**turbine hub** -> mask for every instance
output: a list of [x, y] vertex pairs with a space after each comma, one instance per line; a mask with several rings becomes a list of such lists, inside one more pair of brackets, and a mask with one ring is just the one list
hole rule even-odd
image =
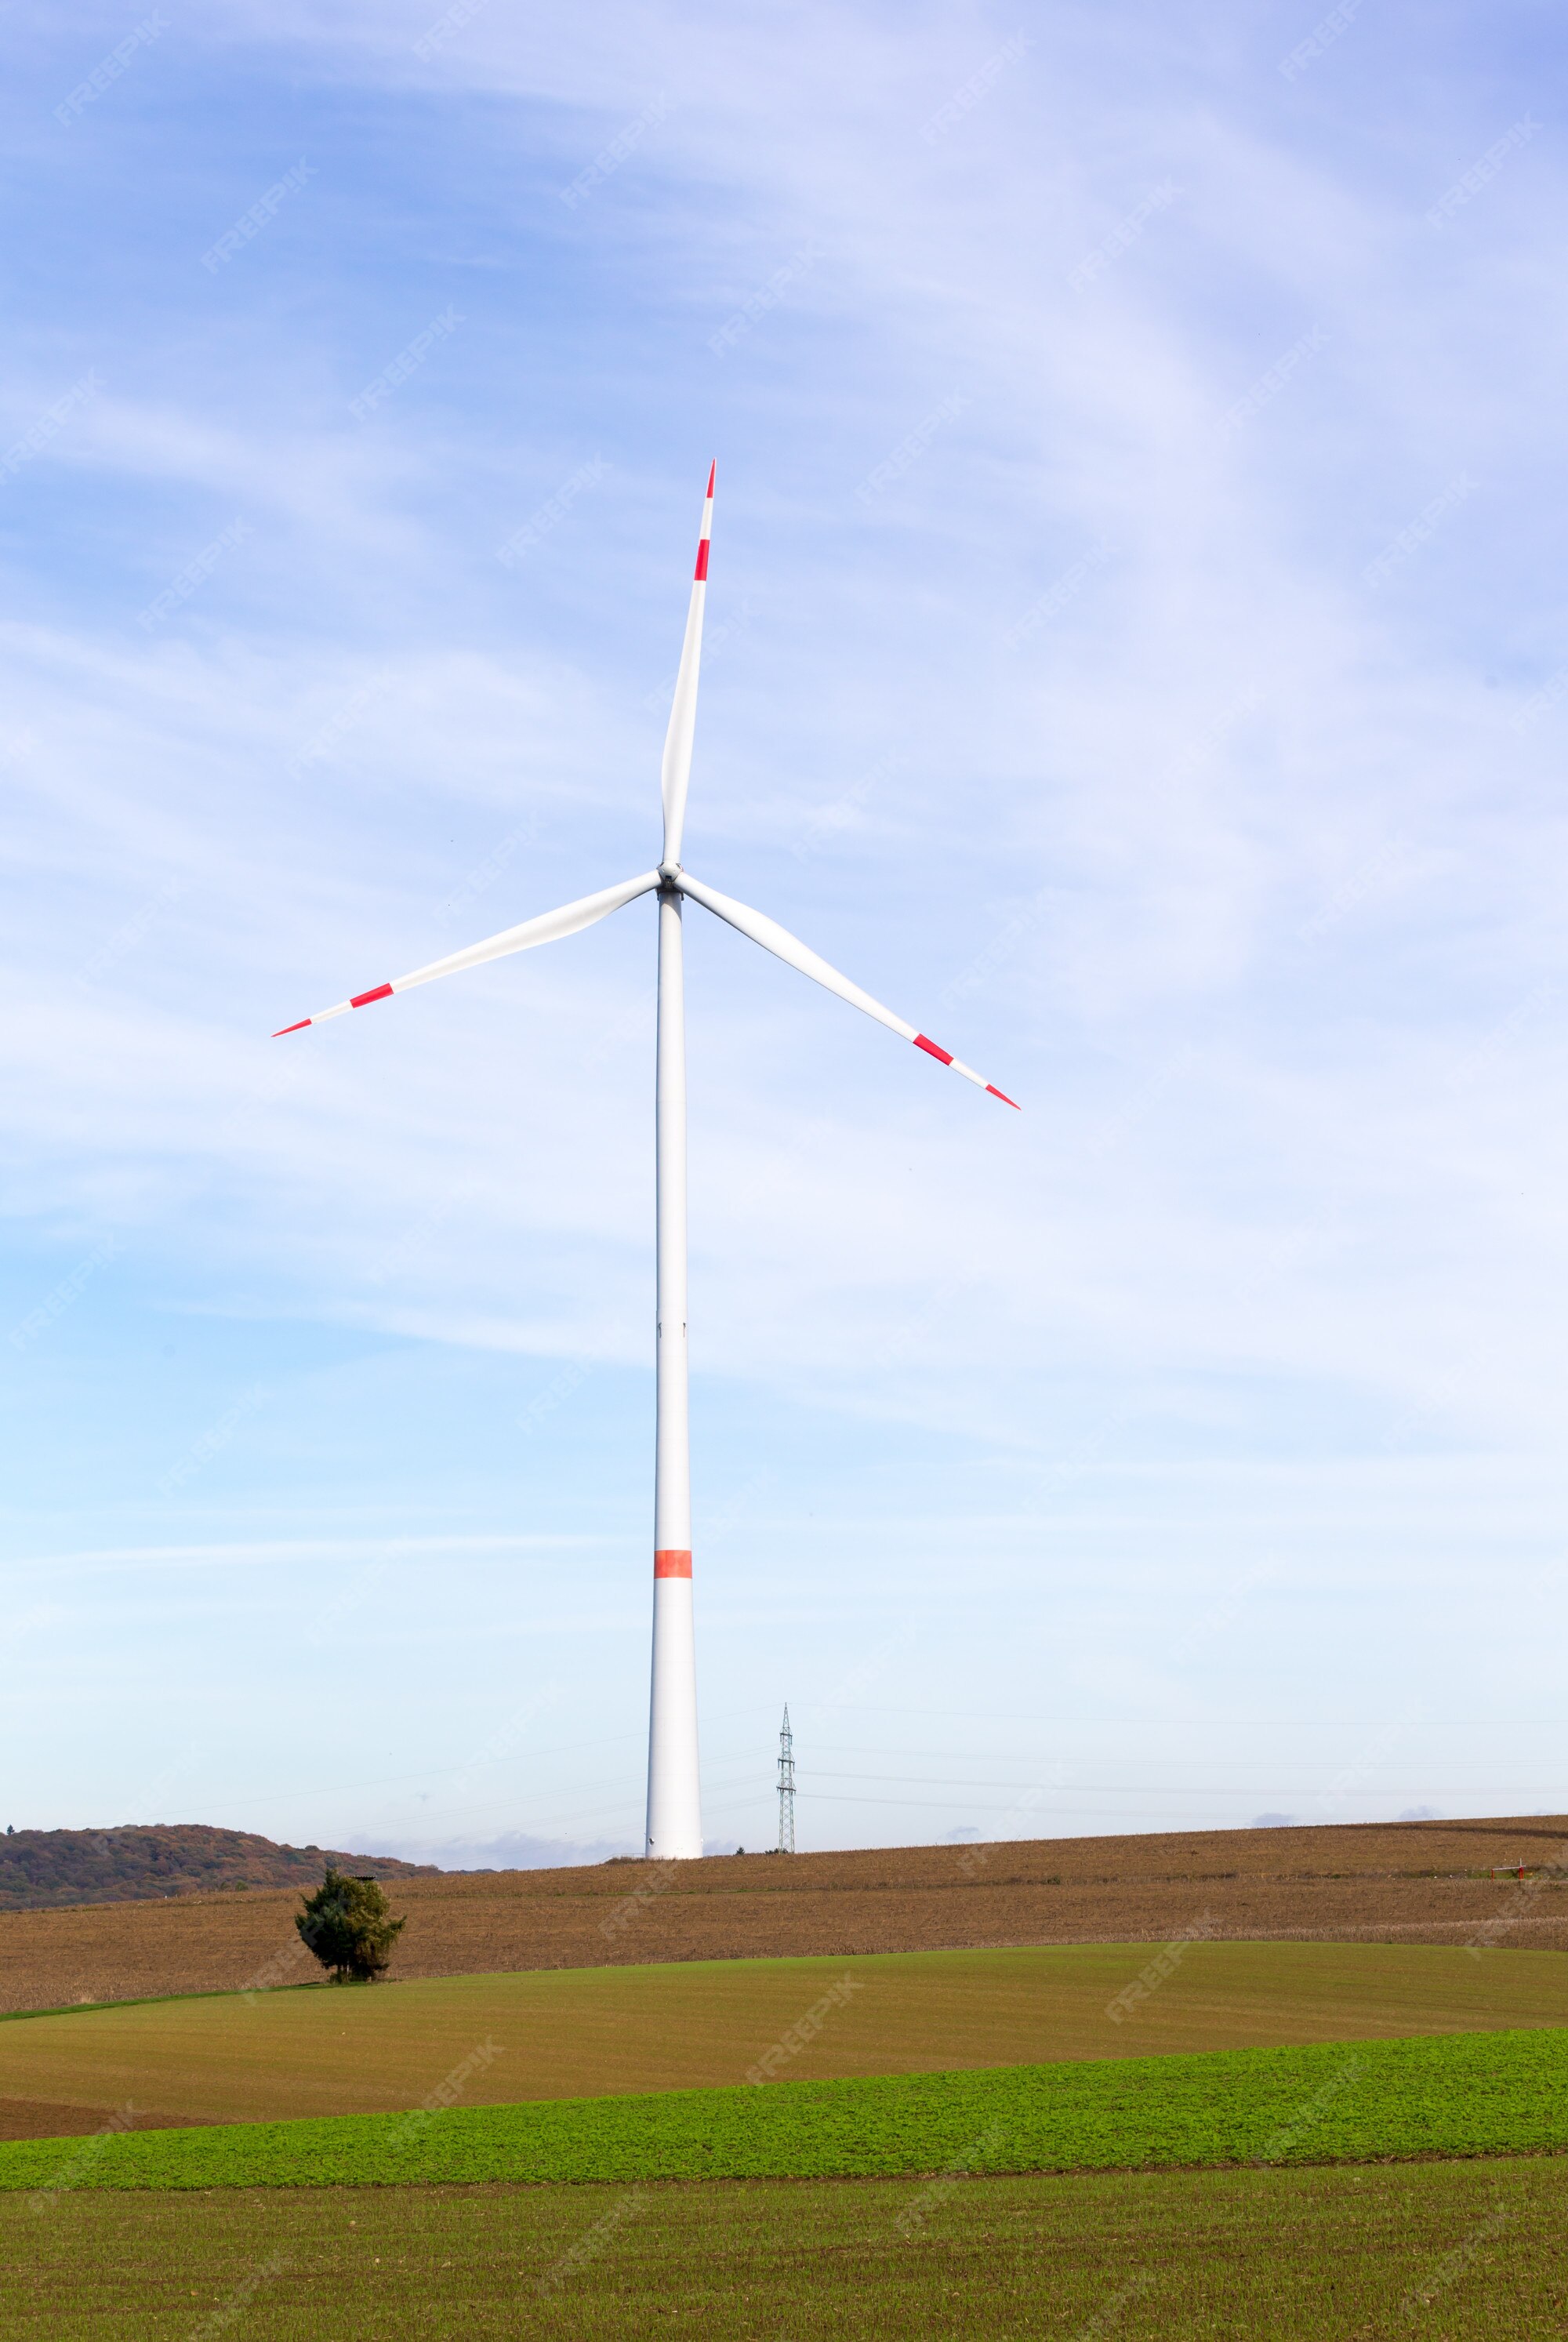
[[681, 874], [681, 865], [662, 860], [658, 867], [658, 876], [667, 884], [677, 884]]

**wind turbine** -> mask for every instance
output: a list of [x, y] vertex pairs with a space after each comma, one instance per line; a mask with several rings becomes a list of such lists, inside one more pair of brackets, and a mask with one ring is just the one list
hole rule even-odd
[[693, 746], [716, 464], [710, 468], [684, 638], [662, 765], [664, 850], [658, 868], [534, 918], [281, 1029], [278, 1038], [430, 982], [577, 933], [649, 892], [658, 900], [656, 1107], [656, 1421], [653, 1644], [645, 1847], [648, 1858], [690, 1858], [702, 1853], [692, 1582], [687, 1341], [687, 1129], [682, 917], [687, 897], [1008, 1106], [1016, 1103], [912, 1025], [892, 1013], [771, 919], [693, 878], [680, 861]]

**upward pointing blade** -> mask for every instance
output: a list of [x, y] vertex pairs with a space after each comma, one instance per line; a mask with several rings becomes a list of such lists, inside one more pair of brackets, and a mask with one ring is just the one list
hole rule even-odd
[[283, 1029], [275, 1037], [329, 1020], [347, 1012], [441, 977], [569, 936], [605, 917], [642, 894], [656, 889], [661, 882], [657, 872], [652, 872], [534, 918], [432, 964], [373, 988]]
[[672, 866], [679, 863], [693, 749], [716, 464], [710, 466], [684, 638], [662, 765], [662, 790], [664, 821], [664, 861]]
[[1015, 1102], [913, 1026], [893, 1013], [833, 967], [772, 919], [705, 886], [682, 871], [677, 881], [680, 889], [760, 946], [860, 1009], [1017, 1111]]

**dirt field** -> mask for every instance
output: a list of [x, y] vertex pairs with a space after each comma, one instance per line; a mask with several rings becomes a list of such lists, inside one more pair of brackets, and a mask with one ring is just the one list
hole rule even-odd
[[93, 2130], [129, 2106], [138, 2127], [189, 2120], [258, 2120], [414, 2108], [439, 2089], [468, 2105], [738, 2084], [772, 2052], [771, 2072], [791, 2080], [1568, 2024], [1568, 1966], [1560, 1954], [1382, 1945], [1193, 1943], [1138, 1997], [1121, 1997], [1150, 1965], [1147, 1947], [1121, 1945], [874, 1956], [858, 1959], [703, 1963], [473, 1976], [373, 1987], [198, 1997], [19, 2019], [0, 2026], [0, 2081], [14, 2137]]
[[[719, 1857], [666, 1867], [625, 1862], [584, 1868], [419, 1877], [397, 1884], [394, 1907], [409, 1915], [392, 1973], [404, 1978], [492, 1971], [1072, 1942], [1163, 1940], [1196, 1927], [1234, 1940], [1306, 1938], [1568, 1947], [1568, 1817], [1154, 1835], [802, 1856]], [[295, 1894], [262, 1892], [0, 1915], [0, 2010], [296, 1982], [312, 1970], [292, 1927]], [[1487, 1868], [1518, 1863], [1566, 1866], [1562, 1878], [1490, 1884]]]

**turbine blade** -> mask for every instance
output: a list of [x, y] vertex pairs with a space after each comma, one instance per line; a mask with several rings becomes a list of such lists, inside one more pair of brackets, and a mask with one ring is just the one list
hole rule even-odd
[[840, 973], [772, 919], [682, 873], [676, 882], [681, 891], [792, 966], [861, 1010], [1017, 1111], [1016, 1103], [908, 1022], [899, 1017]]
[[674, 866], [679, 863], [694, 739], [716, 463], [712, 464], [705, 495], [687, 621], [662, 764], [662, 791], [664, 822], [664, 862]]
[[376, 986], [282, 1029], [275, 1037], [327, 1021], [347, 1012], [429, 982], [575, 933], [601, 920], [641, 895], [657, 888], [661, 882], [657, 872], [652, 872], [537, 916], [400, 977]]

